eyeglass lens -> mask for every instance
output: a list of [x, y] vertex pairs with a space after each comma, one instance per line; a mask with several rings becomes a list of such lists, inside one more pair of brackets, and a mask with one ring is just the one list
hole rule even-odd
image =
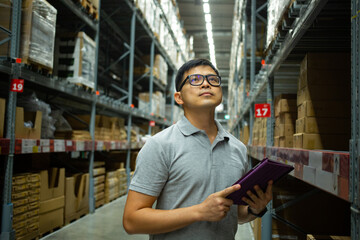
[[205, 76], [203, 75], [199, 75], [195, 74], [197, 75], [191, 75], [189, 76], [190, 84], [193, 85], [201, 85], [203, 82], [205, 77], [207, 78], [209, 83], [214, 86], [216, 86], [220, 85], [220, 78], [216, 75], [209, 75]]

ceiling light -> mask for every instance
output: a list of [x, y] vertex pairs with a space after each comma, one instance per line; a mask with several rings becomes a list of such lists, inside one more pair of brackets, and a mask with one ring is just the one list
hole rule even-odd
[[204, 13], [210, 13], [210, 8], [209, 3], [204, 3], [203, 5], [203, 9]]
[[212, 24], [210, 23], [206, 23], [206, 28], [208, 32], [211, 31], [212, 31]]
[[210, 0], [203, 0], [204, 3], [206, 3]]
[[205, 22], [207, 23], [211, 23], [211, 16], [208, 12], [206, 15], [205, 13]]

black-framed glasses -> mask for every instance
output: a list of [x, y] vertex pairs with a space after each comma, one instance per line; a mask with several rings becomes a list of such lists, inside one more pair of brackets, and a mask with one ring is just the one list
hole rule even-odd
[[187, 80], [188, 80], [191, 85], [194, 86], [201, 86], [206, 78], [207, 81], [211, 86], [218, 87], [221, 85], [221, 77], [217, 75], [213, 74], [206, 75], [196, 74], [191, 74], [193, 75], [188, 75], [187, 77], [182, 83], [179, 87], [179, 90], [177, 91], [181, 91], [182, 88], [185, 84]]

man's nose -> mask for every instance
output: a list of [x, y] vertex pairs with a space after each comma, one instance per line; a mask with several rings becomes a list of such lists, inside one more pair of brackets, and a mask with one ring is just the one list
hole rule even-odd
[[206, 88], [210, 87], [210, 85], [206, 77], [201, 85], [201, 88], [206, 87]]

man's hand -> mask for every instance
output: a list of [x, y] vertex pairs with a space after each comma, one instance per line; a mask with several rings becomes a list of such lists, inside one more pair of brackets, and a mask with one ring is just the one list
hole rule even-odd
[[273, 181], [269, 181], [266, 191], [267, 192], [263, 192], [261, 188], [258, 185], [254, 186], [254, 191], [255, 189], [256, 194], [250, 191], [247, 191], [249, 198], [243, 197], [242, 200], [248, 204], [251, 209], [253, 213], [257, 214], [263, 211], [267, 205], [272, 199], [272, 189]]
[[240, 185], [236, 185], [232, 186], [225, 189], [221, 191], [214, 193], [210, 195], [200, 204], [197, 206], [199, 207], [200, 221], [218, 221], [224, 218], [229, 210], [234, 201], [231, 200], [226, 198], [228, 195], [240, 189]]

